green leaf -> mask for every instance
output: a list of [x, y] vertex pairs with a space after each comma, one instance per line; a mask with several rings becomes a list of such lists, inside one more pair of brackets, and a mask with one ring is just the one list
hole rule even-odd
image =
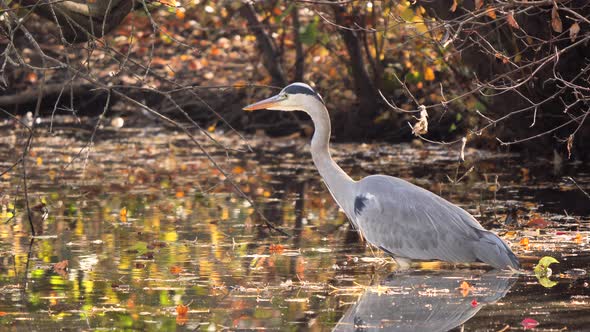
[[303, 44], [309, 45], [313, 45], [317, 42], [319, 33], [318, 29], [319, 23], [319, 17], [315, 16], [313, 21], [311, 21], [308, 25], [304, 27], [302, 32], [300, 35], [300, 39]]
[[550, 271], [549, 266], [554, 263], [559, 263], [559, 261], [554, 258], [549, 256], [544, 256], [546, 257], [541, 258], [537, 265], [534, 268], [534, 270], [535, 274], [539, 274], [542, 275], [547, 276], [548, 272]]
[[550, 288], [556, 285], [558, 283], [548, 278], [552, 275], [552, 270], [548, 267], [554, 263], [560, 263], [557, 259], [549, 256], [545, 256], [539, 260], [538, 264], [534, 268], [534, 273], [538, 280], [540, 285], [546, 288]]

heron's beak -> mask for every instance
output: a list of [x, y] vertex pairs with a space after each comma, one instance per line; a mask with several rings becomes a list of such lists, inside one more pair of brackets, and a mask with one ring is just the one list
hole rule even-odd
[[251, 111], [263, 109], [268, 109], [277, 106], [279, 106], [281, 101], [282, 102], [285, 98], [285, 96], [277, 95], [274, 96], [269, 98], [249, 105], [243, 108], [246, 111]]

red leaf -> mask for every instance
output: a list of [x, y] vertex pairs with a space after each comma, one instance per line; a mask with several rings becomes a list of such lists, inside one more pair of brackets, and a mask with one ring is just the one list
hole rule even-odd
[[478, 301], [475, 299], [474, 298], [471, 302], [471, 306], [474, 308], [476, 308], [478, 305]]
[[528, 228], [529, 227], [538, 228], [544, 228], [548, 226], [549, 222], [542, 218], [536, 218], [531, 220], [527, 223]]
[[525, 329], [530, 329], [534, 328], [539, 325], [539, 322], [534, 319], [530, 318], [525, 318], [521, 323], [521, 324], [524, 328]]

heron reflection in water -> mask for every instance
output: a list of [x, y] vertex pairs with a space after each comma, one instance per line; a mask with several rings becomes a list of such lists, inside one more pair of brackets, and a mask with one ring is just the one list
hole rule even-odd
[[[433, 332], [450, 330], [466, 322], [475, 315], [485, 306], [496, 302], [504, 297], [517, 279], [517, 277], [504, 271], [494, 270], [486, 273], [469, 270], [456, 270], [454, 271], [420, 271], [409, 274], [395, 274], [381, 284], [378, 291], [373, 288], [368, 288], [353, 306], [349, 308], [333, 330], [337, 332], [356, 331], [386, 331], [407, 332], [426, 331]], [[466, 294], [462, 292], [461, 285], [465, 281], [471, 286]]]

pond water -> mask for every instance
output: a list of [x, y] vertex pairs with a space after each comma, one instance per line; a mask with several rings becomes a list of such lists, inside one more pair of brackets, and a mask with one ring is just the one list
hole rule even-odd
[[[529, 158], [467, 149], [465, 163], [457, 163], [458, 152], [444, 147], [413, 144], [334, 144], [335, 159], [356, 178], [376, 172], [400, 176], [437, 193], [468, 210], [509, 242], [528, 272], [542, 256], [553, 256], [561, 262], [553, 265], [551, 280], [541, 284], [533, 274], [515, 275], [493, 271], [483, 265], [455, 266], [435, 262], [415, 264], [409, 271], [397, 271], [392, 260], [361, 243], [327, 192], [312, 164], [304, 138], [250, 138], [252, 153], [238, 135], [211, 133], [218, 144], [199, 134], [196, 138], [254, 204], [242, 197], [191, 140], [181, 134], [155, 129], [100, 129], [88, 146], [92, 130], [82, 131], [77, 124], [55, 126], [51, 135], [42, 127], [27, 157], [28, 194], [33, 210], [31, 218], [39, 235], [31, 241], [28, 217], [24, 209], [21, 167], [3, 174], [0, 184], [1, 215], [0, 232], [0, 329], [37, 331], [78, 330], [214, 331], [247, 329], [293, 331], [366, 331], [378, 329], [400, 331], [494, 331], [521, 330], [535, 326], [539, 330], [588, 330], [590, 325], [589, 246], [590, 200], [581, 189], [589, 190], [590, 172], [585, 164]], [[0, 173], [12, 165], [18, 158], [26, 141], [26, 132], [5, 121], [1, 130], [10, 134], [0, 137]], [[254, 206], [272, 223], [290, 234], [286, 237], [267, 228]], [[515, 215], [521, 226], [505, 227], [506, 215]]]

